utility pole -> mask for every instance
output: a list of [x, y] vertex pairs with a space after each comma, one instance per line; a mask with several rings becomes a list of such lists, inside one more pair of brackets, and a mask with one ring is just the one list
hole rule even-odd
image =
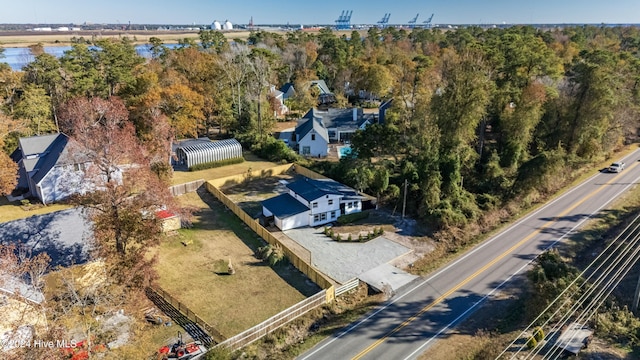
[[404, 190], [404, 195], [402, 213], [402, 219], [406, 218], [405, 217], [406, 200], [407, 196], [407, 191], [408, 183], [407, 179], [405, 179]]

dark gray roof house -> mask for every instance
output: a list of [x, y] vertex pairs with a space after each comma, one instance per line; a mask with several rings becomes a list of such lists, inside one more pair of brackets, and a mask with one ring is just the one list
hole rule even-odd
[[303, 204], [287, 193], [285, 193], [269, 199], [262, 201], [262, 205], [270, 210], [272, 214], [280, 218], [285, 218], [305, 212], [310, 210], [309, 207]]
[[329, 141], [328, 132], [326, 128], [322, 123], [321, 120], [315, 119], [311, 121], [306, 120], [298, 123], [300, 124], [295, 128], [296, 139], [303, 139], [308, 133], [313, 131], [321, 137], [326, 140], [327, 144]]
[[19, 147], [12, 155], [13, 160], [17, 160], [19, 170], [18, 189], [23, 191], [26, 195], [38, 197], [44, 203], [62, 200], [70, 195], [79, 191], [77, 179], [84, 170], [86, 165], [89, 161], [89, 157], [81, 151], [81, 147], [76, 143], [70, 140], [65, 134], [59, 133], [48, 135], [20, 138], [18, 142]]
[[[340, 141], [349, 140], [351, 135], [358, 130], [362, 130], [368, 125], [373, 123], [377, 120], [374, 114], [365, 114], [362, 109], [357, 108], [345, 109], [338, 109], [332, 108], [325, 110], [320, 110], [316, 108], [311, 108], [300, 120], [296, 128], [296, 134], [302, 133], [312, 126], [316, 127], [316, 122], [326, 129], [329, 140]], [[303, 137], [296, 137], [298, 142]]]

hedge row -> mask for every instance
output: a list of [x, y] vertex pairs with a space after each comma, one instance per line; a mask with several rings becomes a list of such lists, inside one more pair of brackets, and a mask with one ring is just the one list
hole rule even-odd
[[337, 223], [342, 225], [352, 223], [359, 220], [367, 218], [369, 216], [369, 212], [367, 211], [361, 211], [363, 212], [359, 212], [340, 216], [337, 220]]
[[227, 159], [199, 164], [189, 167], [190, 172], [191, 171], [196, 171], [220, 167], [228, 165], [241, 163], [245, 161], [243, 157], [237, 157], [235, 158]]

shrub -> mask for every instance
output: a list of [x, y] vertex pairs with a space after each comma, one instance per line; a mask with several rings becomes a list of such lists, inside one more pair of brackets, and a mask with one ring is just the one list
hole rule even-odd
[[270, 256], [273, 251], [272, 247], [271, 245], [267, 245], [265, 246], [259, 247], [257, 251], [257, 254], [259, 258], [266, 261]]
[[373, 232], [369, 232], [367, 235], [367, 239], [369, 240], [373, 239], [374, 235]]
[[351, 242], [352, 240], [353, 242], [352, 236], [353, 235], [349, 234], [347, 240]]
[[532, 349], [536, 347], [538, 343], [536, 339], [532, 336], [527, 340], [526, 346], [530, 349]]
[[382, 226], [380, 226], [379, 231], [379, 235], [384, 235], [384, 228], [383, 230]]
[[323, 232], [324, 235], [328, 235], [329, 229], [329, 228], [325, 226]]
[[359, 220], [367, 218], [369, 216], [369, 212], [368, 211], [364, 211], [362, 212], [354, 213], [338, 217], [337, 222], [342, 225], [352, 223]]
[[544, 329], [543, 331], [542, 327], [537, 327], [534, 329], [533, 336], [538, 342], [539, 342], [543, 340], [545, 336]]
[[278, 245], [277, 245], [273, 247], [273, 250], [268, 258], [268, 261], [271, 266], [274, 266], [284, 260], [285, 258], [284, 250]]
[[362, 234], [359, 234], [358, 236], [358, 240], [359, 242], [363, 242], [364, 238], [363, 238]]
[[336, 239], [337, 241], [341, 241], [342, 239], [340, 234], [337, 234]]
[[196, 171], [220, 167], [228, 165], [241, 163], [245, 161], [243, 157], [235, 157], [237, 158], [228, 159], [217, 161], [210, 162], [199, 164], [189, 167], [189, 171]]
[[334, 234], [333, 229], [329, 229], [328, 232], [328, 236], [332, 238], [334, 237]]

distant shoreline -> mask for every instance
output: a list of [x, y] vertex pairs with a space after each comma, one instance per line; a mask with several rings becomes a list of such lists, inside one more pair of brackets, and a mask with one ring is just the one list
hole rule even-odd
[[[40, 31], [0, 31], [0, 47], [7, 48], [20, 48], [40, 44], [44, 46], [69, 46], [73, 44], [71, 38], [78, 38], [82, 37], [90, 41], [95, 37], [99, 39], [110, 38], [122, 38], [127, 37], [133, 40], [133, 44], [148, 44], [151, 37], [158, 37], [165, 43], [176, 43], [180, 40], [185, 39], [199, 39], [198, 32], [194, 31], [150, 31], [138, 30], [132, 31], [110, 30], [87, 30], [85, 31], [48, 32]], [[243, 40], [249, 37], [250, 32], [245, 30], [231, 31], [224, 33], [225, 37], [230, 40], [238, 38]]]

